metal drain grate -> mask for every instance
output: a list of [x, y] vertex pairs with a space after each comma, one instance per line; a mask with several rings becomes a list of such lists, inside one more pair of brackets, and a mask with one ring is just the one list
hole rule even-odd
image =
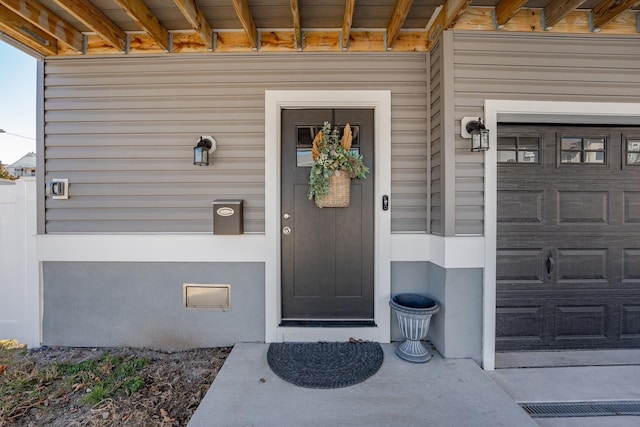
[[553, 417], [584, 417], [605, 416], [628, 415], [640, 415], [640, 401], [596, 401], [592, 402], [561, 402], [539, 403], [520, 403], [520, 405], [532, 418]]

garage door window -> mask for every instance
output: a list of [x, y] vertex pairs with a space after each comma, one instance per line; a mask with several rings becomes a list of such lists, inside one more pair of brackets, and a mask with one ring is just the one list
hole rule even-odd
[[606, 138], [561, 137], [561, 163], [566, 164], [606, 164]]
[[640, 166], [640, 139], [627, 139], [627, 155], [626, 164], [631, 165]]
[[498, 136], [498, 163], [519, 163], [540, 164], [540, 146], [541, 136]]

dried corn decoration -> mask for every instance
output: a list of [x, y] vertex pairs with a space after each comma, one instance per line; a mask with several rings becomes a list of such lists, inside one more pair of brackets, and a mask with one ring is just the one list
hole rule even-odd
[[344, 129], [343, 138], [342, 136], [341, 145], [344, 150], [348, 152], [350, 150], [352, 143], [352, 139], [353, 139], [350, 125], [351, 124], [347, 123]]
[[322, 141], [323, 137], [323, 132], [319, 131], [316, 135], [313, 141], [312, 152], [312, 157], [314, 161], [319, 159], [321, 154], [320, 151], [320, 145]]

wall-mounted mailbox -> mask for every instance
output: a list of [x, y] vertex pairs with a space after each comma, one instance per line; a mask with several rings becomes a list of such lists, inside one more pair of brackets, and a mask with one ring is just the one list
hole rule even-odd
[[237, 235], [243, 233], [243, 200], [232, 199], [234, 200], [227, 199], [225, 200], [213, 200], [213, 233], [220, 235]]

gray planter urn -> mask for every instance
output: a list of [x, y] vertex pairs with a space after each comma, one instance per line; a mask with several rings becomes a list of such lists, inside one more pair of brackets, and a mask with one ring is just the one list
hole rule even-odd
[[416, 363], [423, 363], [428, 361], [433, 356], [429, 351], [421, 342], [427, 335], [430, 323], [431, 316], [439, 311], [439, 305], [432, 299], [422, 295], [416, 294], [401, 294], [393, 296], [389, 303], [390, 307], [396, 312], [400, 329], [406, 340], [396, 348], [396, 354], [401, 358], [408, 361]]

